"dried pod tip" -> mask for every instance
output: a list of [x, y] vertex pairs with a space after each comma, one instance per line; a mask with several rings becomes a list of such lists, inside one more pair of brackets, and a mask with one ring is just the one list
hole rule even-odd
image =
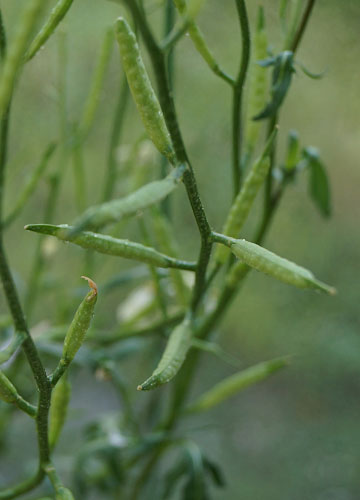
[[92, 294], [89, 298], [90, 299], [97, 295], [98, 293], [98, 289], [96, 283], [90, 278], [85, 276], [81, 276], [81, 278], [86, 280], [87, 281], [90, 288], [91, 288], [93, 293]]
[[138, 391], [142, 391], [142, 385], [138, 385], [137, 388]]

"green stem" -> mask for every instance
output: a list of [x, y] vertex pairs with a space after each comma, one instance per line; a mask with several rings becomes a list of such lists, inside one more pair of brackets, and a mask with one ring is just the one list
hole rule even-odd
[[241, 155], [242, 123], [242, 105], [243, 91], [248, 68], [250, 59], [250, 34], [249, 25], [245, 1], [243, 0], [236, 0], [236, 5], [241, 29], [242, 45], [242, 54], [239, 72], [233, 88], [232, 124], [232, 161], [233, 183], [233, 197], [235, 198], [239, 191], [241, 186], [242, 178], [241, 164], [240, 159]]
[[45, 475], [45, 474], [42, 468], [39, 468], [36, 474], [31, 478], [24, 481], [13, 487], [8, 488], [4, 490], [0, 491], [0, 500], [9, 500], [17, 497], [33, 489], [41, 483]]
[[212, 245], [211, 236], [211, 229], [204, 210], [199, 194], [193, 169], [187, 155], [177, 118], [173, 97], [169, 83], [165, 60], [165, 55], [154, 38], [145, 18], [136, 3], [131, 0], [125, 0], [126, 3], [138, 25], [148, 50], [157, 82], [160, 103], [173, 144], [178, 163], [187, 163], [189, 167], [184, 174], [183, 180], [192, 209], [201, 237], [201, 246], [196, 273], [196, 277], [191, 306], [192, 310], [195, 311], [200, 303], [205, 283], [206, 272], [211, 252]]
[[308, 0], [307, 5], [302, 18], [300, 22], [299, 26], [296, 32], [293, 40], [290, 46], [290, 50], [294, 53], [296, 52], [306, 29], [307, 24], [311, 15], [316, 0]]
[[103, 202], [110, 200], [113, 196], [114, 190], [116, 186], [117, 170], [116, 150], [118, 146], [123, 126], [127, 106], [129, 99], [129, 89], [125, 75], [124, 76], [121, 85], [117, 103], [113, 120], [112, 128], [107, 159], [107, 168], [104, 188], [102, 200]]

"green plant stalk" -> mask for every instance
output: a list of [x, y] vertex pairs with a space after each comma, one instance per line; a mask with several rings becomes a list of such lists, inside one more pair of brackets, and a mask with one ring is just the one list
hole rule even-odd
[[158, 87], [160, 105], [164, 114], [165, 121], [171, 137], [178, 163], [187, 163], [189, 167], [185, 172], [183, 180], [197, 225], [201, 236], [201, 245], [196, 274], [195, 285], [193, 293], [191, 307], [194, 312], [200, 303], [206, 279], [206, 272], [211, 252], [212, 245], [211, 236], [211, 228], [208, 221], [200, 198], [194, 173], [190, 162], [186, 152], [184, 143], [178, 123], [176, 111], [167, 73], [165, 57], [164, 53], [159, 46], [153, 36], [146, 20], [141, 10], [136, 3], [131, 0], [124, 0], [138, 25], [148, 50], [153, 67]]
[[112, 125], [110, 140], [108, 148], [107, 161], [107, 165], [102, 198], [103, 202], [110, 200], [113, 196], [116, 185], [117, 175], [117, 167], [116, 150], [120, 141], [126, 111], [129, 99], [129, 87], [125, 75], [123, 75], [121, 85]]
[[[25, 354], [29, 364], [39, 392], [38, 408], [36, 418], [36, 424], [38, 441], [39, 457], [39, 471], [35, 477], [14, 488], [11, 488], [0, 493], [0, 498], [4, 499], [9, 498], [14, 498], [14, 492], [21, 491], [28, 491], [42, 480], [43, 476], [41, 469], [44, 463], [48, 462], [50, 453], [48, 439], [48, 414], [50, 405], [51, 387], [44, 368], [35, 345], [28, 329], [27, 325], [12, 276], [9, 268], [5, 251], [3, 244], [2, 213], [2, 208], [5, 183], [5, 169], [7, 157], [7, 143], [9, 118], [11, 101], [8, 99], [5, 111], [1, 114], [0, 133], [0, 275], [9, 309], [13, 319], [15, 329], [24, 333], [26, 337], [22, 345]], [[0, 53], [3, 58], [6, 51], [6, 38], [0, 11], [0, 38], [1, 46]]]
[[242, 180], [241, 162], [240, 159], [241, 155], [242, 125], [242, 105], [243, 91], [245, 82], [250, 59], [251, 42], [250, 41], [250, 31], [245, 0], [236, 0], [236, 5], [241, 29], [242, 45], [242, 54], [239, 72], [233, 90], [232, 119], [232, 162], [233, 184], [233, 199], [237, 196], [241, 186]]

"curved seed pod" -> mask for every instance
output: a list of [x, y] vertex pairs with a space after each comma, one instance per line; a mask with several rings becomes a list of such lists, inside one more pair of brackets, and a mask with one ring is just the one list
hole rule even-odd
[[266, 34], [263, 8], [261, 6], [259, 10], [257, 28], [254, 34], [253, 45], [253, 58], [250, 69], [248, 99], [247, 118], [245, 130], [245, 155], [250, 158], [254, 150], [257, 143], [262, 125], [259, 121], [254, 121], [253, 117], [259, 114], [265, 107], [267, 98], [268, 82], [268, 72], [257, 63], [267, 58], [267, 49], [268, 43]]
[[23, 12], [13, 41], [10, 46], [3, 65], [0, 82], [0, 115], [4, 112], [8, 105], [15, 83], [16, 76], [20, 66], [21, 66], [23, 55], [29, 38], [43, 6], [46, 2], [46, 0], [33, 0], [27, 3], [27, 5]]
[[71, 394], [71, 387], [70, 383], [67, 379], [66, 375], [63, 375], [55, 387], [52, 393], [49, 420], [49, 442], [50, 448], [53, 448], [56, 444], [60, 435], [66, 419], [68, 406]]
[[40, 50], [49, 38], [54, 32], [57, 27], [60, 23], [70, 8], [74, 0], [59, 0], [55, 6], [50, 13], [49, 17], [32, 42], [27, 52], [25, 59], [28, 61], [34, 57], [36, 53]]
[[64, 343], [62, 359], [59, 363], [67, 365], [72, 361], [83, 342], [93, 316], [95, 306], [97, 299], [97, 286], [92, 280], [84, 276], [81, 277], [88, 281], [91, 290], [82, 301], [76, 312], [65, 338]]
[[161, 108], [152, 86], [144, 65], [136, 38], [130, 27], [124, 18], [121, 17], [117, 19], [115, 27], [116, 31], [116, 36], [119, 46], [123, 65], [132, 94], [146, 130], [149, 136], [159, 151], [167, 157], [171, 163], [174, 163], [175, 156], [169, 133], [167, 129]]
[[85, 231], [71, 237], [71, 232], [75, 229], [71, 226], [65, 225], [37, 224], [25, 226], [25, 229], [43, 234], [52, 235], [64, 241], [69, 241], [83, 248], [94, 250], [100, 253], [127, 258], [151, 264], [155, 266], [165, 268], [172, 267], [192, 271], [196, 269], [196, 263], [175, 259], [156, 251], [155, 249], [136, 243], [127, 240], [117, 239], [110, 236]]
[[91, 207], [87, 210], [75, 221], [73, 234], [90, 227], [100, 227], [108, 223], [119, 221], [122, 217], [131, 215], [146, 208], [151, 205], [159, 202], [167, 196], [177, 187], [181, 180], [186, 167], [182, 165], [171, 172], [168, 176], [161, 180], [149, 183], [134, 192], [123, 198], [104, 203], [100, 205]]
[[[257, 195], [268, 173], [270, 165], [269, 155], [278, 129], [275, 128], [268, 140], [261, 156], [253, 164], [246, 178], [242, 188], [236, 198], [230, 210], [222, 232], [225, 236], [237, 237], [239, 234], [246, 220]], [[220, 246], [217, 250], [216, 259], [219, 263], [224, 263], [229, 253], [228, 249], [224, 246]]]
[[2, 371], [0, 369], [0, 399], [8, 403], [13, 403], [17, 400], [19, 395], [18, 394], [16, 389], [14, 386]]
[[186, 410], [186, 413], [197, 413], [206, 411], [239, 392], [244, 389], [269, 377], [280, 369], [288, 365], [290, 361], [286, 358], [280, 358], [257, 364], [245, 370], [243, 370], [225, 379], [217, 384], [208, 391], [203, 394], [199, 399]]
[[174, 329], [169, 338], [164, 352], [157, 367], [152, 374], [147, 380], [137, 387], [138, 390], [151, 390], [170, 381], [177, 373], [181, 367], [186, 357], [188, 351], [191, 346], [192, 334], [192, 326], [190, 321], [187, 317], [181, 324]]
[[57, 489], [56, 494], [56, 500], [75, 500], [73, 495], [71, 491], [67, 488], [61, 487]]
[[308, 288], [320, 290], [332, 295], [336, 293], [335, 289], [316, 279], [310, 271], [292, 262], [277, 255], [254, 243], [243, 240], [231, 240], [230, 247], [235, 256], [239, 258], [249, 266], [273, 277], [285, 283], [301, 288]]

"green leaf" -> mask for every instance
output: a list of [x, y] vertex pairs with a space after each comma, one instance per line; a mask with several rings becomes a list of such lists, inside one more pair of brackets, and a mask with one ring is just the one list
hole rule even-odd
[[265, 379], [282, 368], [288, 365], [288, 358], [278, 358], [273, 360], [257, 364], [249, 368], [224, 379], [202, 395], [199, 399], [186, 410], [186, 413], [197, 413], [206, 411], [246, 388]]
[[224, 475], [220, 466], [212, 461], [207, 457], [203, 455], [203, 460], [204, 466], [207, 471], [210, 475], [215, 485], [219, 487], [225, 487], [226, 482], [225, 481]]
[[253, 118], [255, 120], [260, 120], [274, 116], [280, 107], [286, 95], [291, 83], [293, 73], [295, 72], [294, 67], [293, 53], [290, 51], [284, 51], [277, 56], [268, 59], [264, 61], [260, 61], [259, 64], [264, 67], [274, 66], [273, 70], [271, 92], [271, 100], [260, 113]]
[[330, 185], [325, 167], [324, 166], [319, 157], [318, 151], [314, 147], [309, 147], [303, 150], [303, 156], [310, 170], [309, 189], [309, 193], [320, 212], [324, 217], [329, 217], [331, 214], [331, 202]]

